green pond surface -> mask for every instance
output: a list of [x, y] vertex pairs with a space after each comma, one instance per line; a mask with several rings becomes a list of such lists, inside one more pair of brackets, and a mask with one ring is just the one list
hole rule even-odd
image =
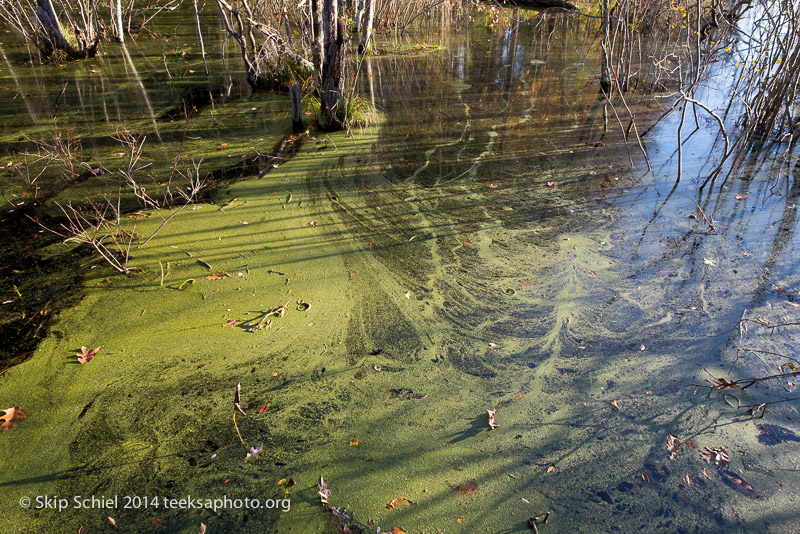
[[[663, 119], [643, 137], [654, 171], [646, 171], [635, 142], [626, 147], [612, 113], [605, 134], [592, 26], [560, 15], [504, 28], [481, 25], [388, 41], [360, 65], [357, 90], [379, 108], [374, 125], [345, 134], [303, 134], [297, 155], [276, 162], [264, 157], [291, 128], [287, 95], [250, 93], [239, 77], [228, 95], [219, 53], [222, 31], [211, 15], [205, 30], [211, 76], [205, 77], [189, 21], [174, 13], [159, 26], [158, 36], [105, 45], [97, 59], [67, 64], [29, 64], [26, 51], [4, 41], [0, 78], [2, 165], [19, 163], [20, 151], [68, 126], [81, 141], [84, 160], [109, 171], [79, 180], [43, 174], [41, 192], [25, 184], [11, 166], [1, 171], [3, 195], [3, 323], [20, 337], [49, 318], [32, 355], [0, 374], [0, 407], [23, 406], [28, 416], [0, 436], [0, 532], [197, 532], [201, 522], [211, 532], [357, 532], [529, 532], [528, 518], [550, 512], [540, 532], [795, 532], [800, 530], [800, 425], [797, 400], [794, 378], [766, 381], [747, 389], [710, 390], [707, 378], [732, 380], [778, 374], [798, 355], [796, 326], [768, 327], [798, 321], [797, 187], [793, 161], [767, 151], [749, 153], [733, 176], [700, 190], [718, 149], [711, 124], [702, 124], [685, 145], [683, 177], [676, 183], [676, 115]], [[216, 180], [211, 197], [177, 214], [145, 245], [171, 212], [143, 209], [124, 223], [139, 239], [130, 250], [131, 276], [120, 275], [96, 256], [63, 245], [19, 212], [58, 224], [58, 203], [118, 198], [129, 214], [140, 209], [119, 174], [131, 152], [112, 138], [122, 125], [145, 138], [138, 177], [152, 191], [163, 192], [173, 166], [184, 173], [194, 160]], [[665, 109], [651, 96], [629, 97], [643, 132]], [[261, 508], [178, 504], [188, 499], [259, 499]], [[703, 462], [702, 448], [726, 448], [730, 465]], [[331, 492], [327, 502], [349, 518], [341, 519], [320, 505], [320, 476]], [[76, 506], [75, 496], [115, 498], [116, 504]], [[94, 360], [80, 366], [73, 354], [103, 345]], [[241, 383], [241, 413], [233, 421], [236, 386]], [[683, 444], [673, 459], [667, 444], [672, 434]], [[764, 417], [751, 418], [746, 409], [764, 404]], [[229, 42], [228, 68], [240, 72]], [[280, 479], [295, 480], [286, 496]], [[198, 108], [187, 119], [181, 103]], [[288, 505], [265, 509], [268, 498]], [[422, 39], [440, 46], [419, 51]], [[700, 210], [715, 223], [709, 231]]]

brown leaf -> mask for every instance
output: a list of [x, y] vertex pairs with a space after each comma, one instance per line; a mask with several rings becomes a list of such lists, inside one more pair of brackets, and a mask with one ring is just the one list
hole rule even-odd
[[116, 523], [115, 519], [109, 516], [107, 518], [110, 524], [114, 527], [116, 527]]
[[730, 459], [726, 452], [725, 448], [714, 448], [704, 447], [701, 453], [701, 458], [709, 464], [713, 461], [716, 465], [720, 465], [720, 462], [723, 466], [727, 466], [730, 462]]
[[84, 346], [81, 347], [81, 352], [76, 354], [77, 360], [80, 364], [84, 364], [92, 360], [103, 346], [99, 346], [94, 349], [89, 350]]
[[675, 436], [669, 433], [668, 438], [667, 448], [671, 453], [670, 459], [675, 459], [678, 453], [683, 445], [681, 441]]
[[747, 198], [747, 195], [740, 194], [736, 194], [735, 197], [738, 200], [743, 200]]
[[649, 482], [649, 478], [647, 474], [642, 473], [641, 476], [642, 480], [645, 482]]
[[734, 382], [728, 382], [725, 378], [711, 379], [707, 378], [706, 380], [712, 384], [712, 390], [719, 390], [728, 388], [731, 389], [738, 389], [739, 385]]
[[394, 527], [391, 532], [391, 534], [406, 534], [406, 532], [403, 528], [399, 527]]
[[612, 400], [611, 402], [611, 406], [613, 407], [615, 411], [619, 411], [620, 409], [618, 405], [616, 400]]
[[499, 427], [500, 426], [495, 423], [494, 417], [497, 411], [497, 409], [493, 410], [487, 410], [488, 418], [488, 424], [491, 430], [495, 429]]
[[685, 481], [687, 485], [691, 485], [691, 480], [688, 474], [686, 474], [684, 478]]
[[0, 411], [0, 427], [3, 433], [10, 427], [16, 427], [15, 420], [20, 420], [26, 418], [26, 415], [21, 407], [17, 406]]
[[398, 497], [391, 500], [386, 506], [387, 508], [392, 509], [397, 509], [398, 505], [405, 503], [409, 506], [415, 504], [415, 502], [405, 497]]
[[737, 475], [729, 471], [720, 471], [724, 482], [737, 491], [752, 499], [757, 499], [758, 495], [754, 490], [754, 488]]
[[204, 523], [200, 523], [198, 531], [198, 534], [206, 534], [206, 526]]
[[247, 414], [242, 410], [241, 405], [240, 395], [241, 387], [241, 383], [238, 383], [236, 387], [234, 402], [234, 407], [236, 412], [237, 411], [243, 415]]
[[231, 320], [221, 326], [226, 327], [232, 327], [239, 322], [236, 320]]
[[210, 280], [218, 280], [222, 279], [226, 277], [226, 273], [214, 273], [204, 277], [205, 279]]
[[555, 470], [555, 466], [549, 466], [547, 469], [547, 473], [551, 473]]

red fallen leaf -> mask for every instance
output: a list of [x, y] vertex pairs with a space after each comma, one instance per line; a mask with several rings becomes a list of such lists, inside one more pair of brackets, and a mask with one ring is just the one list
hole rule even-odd
[[221, 326], [226, 327], [232, 327], [240, 321], [235, 320], [231, 320]]
[[270, 405], [266, 404], [260, 408], [259, 413], [263, 413], [265, 411], [270, 407], [268, 406]]
[[787, 291], [783, 289], [780, 288], [774, 284], [771, 284], [773, 289], [778, 293], [783, 295], [787, 294]]
[[392, 509], [397, 509], [397, 506], [404, 503], [408, 504], [409, 506], [417, 503], [405, 497], [398, 497], [391, 500], [386, 506], [387, 508]]
[[495, 423], [494, 417], [497, 411], [497, 409], [493, 409], [495, 410], [487, 410], [488, 418], [488, 424], [491, 430], [495, 429], [499, 427], [500, 426]]
[[10, 427], [15, 427], [16, 425], [15, 420], [20, 420], [26, 418], [26, 415], [21, 407], [17, 406], [12, 406], [14, 407], [0, 411], [0, 427], [3, 433]]
[[204, 277], [204, 279], [211, 280], [218, 280], [222, 279], [226, 277], [225, 273], [214, 273]]
[[77, 360], [80, 364], [84, 364], [92, 360], [103, 346], [99, 346], [94, 349], [89, 350], [84, 346], [81, 347], [81, 352], [76, 354]]

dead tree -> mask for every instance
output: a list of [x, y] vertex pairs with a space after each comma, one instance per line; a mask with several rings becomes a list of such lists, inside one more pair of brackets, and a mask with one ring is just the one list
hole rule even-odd
[[43, 56], [48, 57], [59, 50], [64, 52], [69, 59], [77, 59], [94, 57], [99, 43], [98, 22], [94, 2], [87, 0], [80, 0], [63, 11], [60, 18], [51, 0], [38, 0], [34, 3], [28, 0], [7, 0], [0, 3], [0, 18], [32, 44], [37, 47]]
[[322, 12], [322, 32], [323, 40], [322, 69], [320, 79], [320, 126], [328, 131], [342, 128], [343, 124], [339, 112], [344, 105], [344, 73], [346, 49], [346, 20], [342, 17], [338, 17], [338, 0], [324, 0]]

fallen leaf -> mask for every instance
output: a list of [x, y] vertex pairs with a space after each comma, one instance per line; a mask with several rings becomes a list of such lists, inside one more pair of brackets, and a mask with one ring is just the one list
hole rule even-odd
[[488, 418], [488, 424], [491, 430], [495, 429], [499, 427], [500, 426], [495, 423], [494, 417], [497, 411], [497, 409], [493, 409], [495, 410], [487, 410]]
[[704, 264], [705, 264], [716, 267], [718, 264], [715, 260], [704, 258]]
[[685, 481], [687, 485], [691, 485], [691, 480], [688, 474], [686, 474], [684, 478]]
[[751, 499], [757, 499], [758, 496], [753, 487], [737, 475], [729, 471], [720, 471], [724, 482], [731, 487]]
[[404, 296], [405, 296], [406, 299], [410, 299], [411, 297], [410, 291], [407, 291]]
[[273, 377], [277, 377], [280, 373], [280, 371], [274, 371], [272, 374]]
[[101, 345], [90, 351], [84, 346], [81, 347], [81, 352], [76, 354], [77, 360], [80, 364], [84, 364], [92, 360], [96, 355], [102, 347]]
[[221, 326], [226, 327], [232, 327], [240, 321], [235, 320], [231, 320]]
[[555, 466], [549, 466], [547, 469], [547, 473], [551, 473], [555, 470]]
[[747, 198], [747, 195], [740, 194], [736, 194], [735, 197], [738, 200], [743, 200]]
[[488, 187], [493, 189], [497, 189], [499, 186], [496, 184], [492, 183], [491, 185], [490, 183]]
[[612, 400], [611, 402], [611, 406], [613, 407], [615, 411], [619, 411], [620, 409], [618, 405], [616, 400]]
[[226, 277], [225, 273], [214, 273], [204, 277], [205, 279], [210, 280], [218, 280], [222, 279]]
[[206, 526], [204, 523], [200, 523], [198, 531], [198, 534], [206, 534]]
[[266, 404], [260, 408], [259, 413], [262, 413], [266, 411], [269, 407], [269, 406], [270, 405]]
[[251, 447], [249, 451], [246, 456], [245, 460], [247, 460], [256, 456], [260, 453], [263, 447], [263, 444], [260, 445], [255, 447]]
[[322, 503], [327, 504], [329, 498], [332, 492], [328, 489], [327, 484], [322, 476], [320, 478], [320, 482], [318, 485], [318, 494]]
[[702, 469], [703, 474], [707, 479], [711, 480], [711, 478], [708, 474], [705, 468]]
[[399, 527], [394, 527], [391, 532], [391, 534], [406, 534], [406, 532], [403, 528]]
[[350, 280], [353, 280], [355, 275], [355, 272], [348, 270], [348, 275]]
[[318, 225], [317, 221], [311, 221], [307, 224], [312, 227], [317, 227]]
[[647, 483], [648, 481], [649, 483], [649, 476], [643, 473], [641, 475], [642, 480]]
[[358, 440], [354, 440], [350, 442], [350, 446], [353, 447], [360, 445]]
[[556, 182], [550, 181], [548, 181], [547, 184], [548, 187], [555, 188], [556, 184]]
[[668, 434], [668, 440], [667, 447], [671, 454], [670, 459], [675, 459], [682, 446], [682, 442], [675, 436], [671, 434]]
[[701, 458], [710, 464], [713, 460], [716, 465], [721, 465], [726, 466], [730, 463], [730, 459], [726, 452], [725, 448], [714, 448], [704, 447], [701, 453]]
[[465, 520], [462, 518], [458, 518], [457, 521], [458, 523], [463, 524], [464, 524]]
[[246, 416], [246, 413], [242, 410], [241, 405], [240, 395], [241, 387], [241, 383], [238, 383], [236, 388], [234, 402], [234, 409], [240, 413]]
[[711, 379], [705, 379], [712, 384], [712, 390], [717, 390], [729, 388], [732, 389], [738, 389], [739, 385], [734, 382], [728, 382], [725, 378]]
[[2, 428], [2, 432], [5, 432], [10, 427], [16, 427], [15, 419], [16, 420], [26, 419], [26, 415], [21, 407], [17, 406], [0, 411], [0, 428]]
[[398, 497], [391, 500], [386, 506], [387, 508], [392, 509], [397, 509], [397, 506], [404, 503], [409, 506], [413, 505], [417, 503], [405, 497]]
[[114, 527], [116, 527], [116, 522], [113, 517], [108, 516], [107, 518], [110, 524]]
[[219, 144], [224, 147], [230, 146], [229, 145], [229, 143], [225, 142]]
[[646, 349], [645, 345], [643, 344], [641, 344], [640, 347], [640, 351], [645, 351]]

